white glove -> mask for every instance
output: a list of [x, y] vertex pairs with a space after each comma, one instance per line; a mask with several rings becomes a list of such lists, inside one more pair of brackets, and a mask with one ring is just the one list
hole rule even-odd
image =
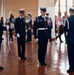
[[17, 35], [18, 39], [20, 36], [18, 33]]
[[38, 38], [36, 38], [37, 43], [38, 42]]
[[7, 27], [7, 30], [9, 30], [9, 26], [5, 26]]

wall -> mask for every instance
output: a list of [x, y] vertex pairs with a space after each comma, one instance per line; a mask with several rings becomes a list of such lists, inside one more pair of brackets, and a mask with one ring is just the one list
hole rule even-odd
[[35, 17], [36, 16], [38, 15], [38, 0], [6, 0], [6, 17], [10, 16], [9, 15], [9, 11], [11, 11], [14, 16], [17, 17], [19, 15], [18, 10], [18, 9], [23, 8], [27, 9], [26, 10], [26, 14], [28, 12], [31, 12], [33, 16], [33, 20]]
[[1, 16], [1, 5], [2, 1], [0, 0], [0, 18]]

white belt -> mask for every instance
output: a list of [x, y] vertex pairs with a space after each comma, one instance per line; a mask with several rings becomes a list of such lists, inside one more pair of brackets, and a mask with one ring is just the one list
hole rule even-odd
[[38, 28], [38, 30], [47, 30], [49, 28]]

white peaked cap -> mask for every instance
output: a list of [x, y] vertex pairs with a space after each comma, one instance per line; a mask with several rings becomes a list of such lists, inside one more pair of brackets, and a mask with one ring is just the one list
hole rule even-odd
[[74, 7], [70, 7], [69, 11], [74, 11]]
[[19, 9], [19, 11], [26, 11], [24, 10], [26, 9], [23, 8]]
[[26, 13], [31, 15], [31, 13], [29, 12]]

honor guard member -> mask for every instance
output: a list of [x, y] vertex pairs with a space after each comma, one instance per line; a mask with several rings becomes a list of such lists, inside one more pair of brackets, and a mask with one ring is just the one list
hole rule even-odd
[[25, 24], [26, 26], [25, 21], [25, 16], [24, 18], [25, 14], [25, 10], [23, 9], [19, 9], [19, 14], [20, 16], [16, 18], [15, 23], [15, 29], [17, 37], [18, 50], [18, 54], [19, 60], [23, 60], [21, 59], [26, 60], [25, 53], [25, 37], [26, 35]]
[[46, 17], [47, 16], [50, 29], [50, 35], [49, 33], [50, 37], [50, 42], [52, 45], [52, 34], [51, 36], [52, 32], [53, 25], [52, 20], [49, 16], [49, 13], [46, 13]]
[[32, 27], [32, 17], [31, 13], [28, 12], [27, 14], [27, 18], [29, 21], [29, 25], [31, 26], [27, 27], [27, 42], [31, 42], [32, 40], [32, 31], [31, 33]]
[[[5, 27], [7, 26], [3, 26], [2, 22], [0, 20], [0, 50], [1, 52], [1, 48], [2, 38], [2, 31], [4, 31], [9, 30], [9, 26]], [[3, 70], [3, 67], [0, 66], [0, 71]]]
[[69, 9], [70, 17], [66, 19], [65, 27], [64, 28], [66, 33], [67, 31], [66, 40], [68, 52], [68, 56], [69, 66], [69, 70], [66, 71], [69, 72], [74, 72], [74, 7], [72, 7]]
[[47, 65], [45, 61], [45, 57], [47, 50], [47, 46], [48, 40], [50, 36], [49, 34], [50, 32], [49, 33], [50, 29], [49, 31], [48, 18], [44, 15], [46, 15], [46, 8], [40, 8], [41, 12], [41, 15], [37, 17], [36, 18], [34, 22], [34, 35], [37, 42], [38, 40], [38, 56], [39, 64], [42, 66], [46, 66]]

